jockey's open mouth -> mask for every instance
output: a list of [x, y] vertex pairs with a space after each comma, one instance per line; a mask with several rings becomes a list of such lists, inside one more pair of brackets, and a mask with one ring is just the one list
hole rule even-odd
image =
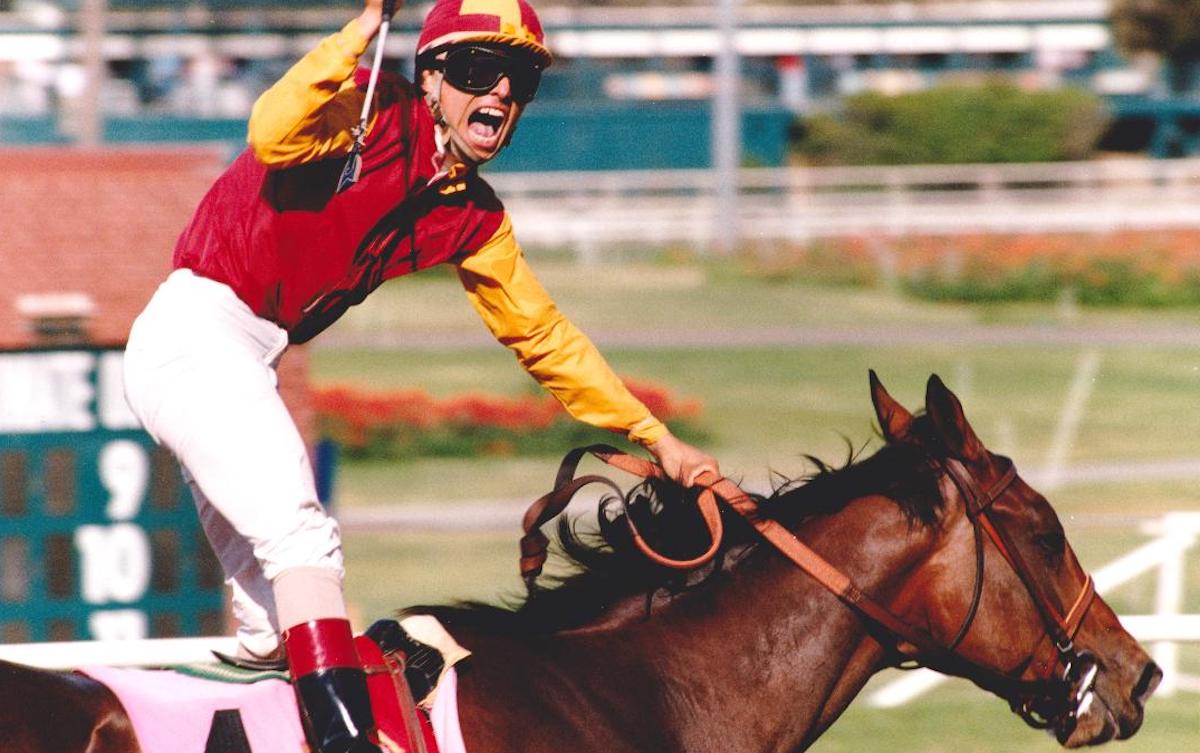
[[505, 127], [511, 111], [501, 104], [483, 103], [469, 114], [467, 121], [467, 138], [479, 153], [497, 152], [502, 144], [501, 135], [511, 129]]

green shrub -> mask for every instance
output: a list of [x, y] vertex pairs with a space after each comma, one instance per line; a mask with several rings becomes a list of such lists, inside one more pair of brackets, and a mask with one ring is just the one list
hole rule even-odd
[[1064, 282], [1061, 275], [1046, 264], [1035, 262], [1023, 267], [1006, 270], [998, 274], [993, 270], [969, 269], [960, 274], [949, 276], [926, 270], [914, 273], [904, 282], [905, 289], [915, 297], [925, 300], [988, 303], [1024, 301], [1044, 302], [1053, 301], [1063, 288]]
[[1192, 272], [1172, 280], [1155, 270], [1143, 267], [1127, 259], [1099, 258], [1087, 261], [1082, 267], [1073, 268], [1057, 267], [1037, 260], [1021, 267], [1002, 269], [969, 269], [958, 275], [946, 276], [926, 270], [910, 274], [903, 286], [914, 297], [927, 300], [973, 303], [1021, 302], [1050, 302], [1068, 290], [1079, 304], [1096, 307], [1132, 306], [1149, 308], [1200, 305], [1200, 274]]
[[839, 114], [817, 115], [797, 121], [793, 129], [793, 147], [809, 163], [827, 165], [1013, 163], [1079, 160], [1092, 156], [1109, 118], [1100, 98], [1079, 89], [1027, 93], [1008, 82], [995, 81], [982, 87], [948, 86], [917, 93], [895, 96], [867, 93], [847, 97]]
[[1074, 233], [967, 234], [892, 238], [853, 237], [812, 241], [739, 260], [740, 274], [783, 284], [799, 282], [858, 286], [893, 285], [912, 297], [925, 300], [971, 303], [1024, 302], [1054, 302], [1068, 296], [1081, 305], [1095, 307], [1129, 306], [1136, 307], [1200, 306], [1200, 229], [1125, 230], [1102, 234]]

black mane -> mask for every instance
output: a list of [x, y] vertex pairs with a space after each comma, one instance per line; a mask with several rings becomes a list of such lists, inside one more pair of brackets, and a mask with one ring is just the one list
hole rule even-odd
[[[434, 614], [448, 625], [475, 626], [488, 631], [527, 636], [545, 635], [594, 623], [619, 604], [639, 600], [647, 611], [655, 594], [671, 594], [703, 586], [756, 549], [761, 537], [740, 515], [721, 506], [725, 536], [715, 563], [691, 572], [676, 571], [652, 563], [633, 545], [620, 500], [612, 496], [600, 501], [599, 530], [583, 530], [581, 518], [559, 518], [556, 542], [572, 573], [561, 577], [543, 575], [535, 593], [500, 607], [471, 601], [452, 606], [416, 607], [408, 611]], [[851, 500], [876, 493], [894, 501], [913, 525], [930, 525], [937, 519], [942, 502], [937, 485], [937, 458], [917, 444], [887, 445], [869, 457], [835, 469], [811, 457], [818, 472], [802, 479], [785, 480], [767, 497], [755, 495], [763, 515], [794, 530], [808, 519], [838, 512]], [[684, 559], [695, 557], [708, 548], [708, 534], [695, 510], [695, 493], [670, 482], [646, 482], [627, 492], [626, 505], [643, 537], [664, 555]], [[926, 418], [918, 417], [913, 429], [923, 434], [929, 424]]]

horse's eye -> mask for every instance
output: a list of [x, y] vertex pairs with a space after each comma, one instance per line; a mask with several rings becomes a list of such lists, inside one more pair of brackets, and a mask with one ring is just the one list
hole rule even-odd
[[1065, 548], [1066, 543], [1064, 531], [1057, 529], [1034, 535], [1033, 539], [1035, 544], [1045, 552], [1050, 555], [1058, 556], [1062, 554]]

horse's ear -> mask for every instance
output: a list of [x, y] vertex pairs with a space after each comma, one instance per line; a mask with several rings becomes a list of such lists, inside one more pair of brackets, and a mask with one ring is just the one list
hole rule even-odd
[[932, 421], [935, 430], [950, 453], [968, 461], [983, 459], [986, 455], [986, 450], [974, 432], [966, 418], [960, 402], [935, 373], [928, 380], [926, 394], [926, 410]]
[[912, 414], [892, 398], [883, 386], [873, 369], [869, 373], [872, 399], [879, 424], [885, 439], [889, 444], [893, 443], [902, 442], [908, 439], [913, 418]]

